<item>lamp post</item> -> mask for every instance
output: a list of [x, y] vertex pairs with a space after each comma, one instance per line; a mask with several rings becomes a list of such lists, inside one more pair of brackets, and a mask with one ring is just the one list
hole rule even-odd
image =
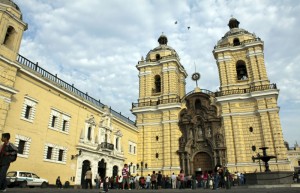
[[[147, 169], [147, 164], [146, 162], [144, 167], [144, 162], [142, 160], [140, 164], [141, 168], [141, 176], [143, 176], [143, 170], [144, 168]], [[137, 167], [139, 166], [138, 164]]]

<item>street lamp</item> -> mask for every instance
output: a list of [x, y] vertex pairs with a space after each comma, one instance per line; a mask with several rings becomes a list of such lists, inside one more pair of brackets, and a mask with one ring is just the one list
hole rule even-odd
[[[147, 165], [148, 167], [147, 163], [145, 163], [145, 167], [144, 167], [144, 163], [142, 160], [140, 165], [141, 167], [141, 176], [143, 176], [143, 170], [144, 168], [147, 169]], [[137, 167], [139, 167], [139, 164], [137, 164]]]

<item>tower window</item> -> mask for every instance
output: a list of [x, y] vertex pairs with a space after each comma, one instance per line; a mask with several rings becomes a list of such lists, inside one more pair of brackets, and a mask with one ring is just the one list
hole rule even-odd
[[239, 60], [236, 65], [237, 79], [240, 80], [247, 80], [248, 78], [246, 65], [244, 61], [240, 60]]
[[15, 34], [15, 29], [11, 26], [10, 25], [7, 29], [4, 41], [3, 40], [3, 44], [7, 46], [8, 48], [12, 49], [13, 45], [13, 42]]
[[200, 109], [201, 107], [201, 102], [198, 98], [195, 102], [195, 109]]
[[240, 42], [238, 38], [235, 38], [233, 41], [233, 45], [236, 46], [240, 45]]
[[155, 78], [155, 91], [156, 93], [161, 92], [161, 77], [158, 75], [156, 75]]
[[160, 54], [156, 54], [156, 60], [160, 60], [161, 59]]

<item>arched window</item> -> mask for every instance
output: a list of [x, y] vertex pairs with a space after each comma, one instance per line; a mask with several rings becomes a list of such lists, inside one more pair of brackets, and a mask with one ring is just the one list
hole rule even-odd
[[233, 45], [236, 46], [240, 45], [240, 42], [238, 38], [235, 38], [233, 41]]
[[200, 99], [197, 99], [195, 102], [195, 109], [200, 109], [201, 107], [201, 103]]
[[11, 26], [10, 25], [7, 29], [5, 37], [3, 43], [4, 45], [11, 49], [13, 48], [13, 41], [15, 37], [16, 33], [15, 29]]
[[160, 54], [156, 54], [156, 60], [160, 60], [161, 59]]
[[161, 92], [161, 77], [158, 75], [156, 75], [155, 78], [155, 92], [157, 93]]
[[248, 78], [247, 70], [245, 62], [241, 60], [239, 60], [236, 64], [237, 79], [240, 80], [247, 80]]

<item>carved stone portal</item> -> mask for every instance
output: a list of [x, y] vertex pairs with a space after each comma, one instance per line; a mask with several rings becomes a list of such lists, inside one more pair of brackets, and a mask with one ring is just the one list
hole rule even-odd
[[221, 118], [217, 114], [217, 107], [211, 104], [211, 97], [205, 93], [197, 92], [198, 93], [193, 93], [187, 96], [185, 99], [187, 107], [180, 112], [180, 118], [179, 125], [182, 135], [179, 139], [179, 148], [178, 153], [180, 156], [180, 160], [181, 168], [188, 174], [195, 174], [196, 171], [211, 171], [218, 165], [225, 165], [225, 150], [226, 148], [224, 142], [224, 131], [221, 125]]

